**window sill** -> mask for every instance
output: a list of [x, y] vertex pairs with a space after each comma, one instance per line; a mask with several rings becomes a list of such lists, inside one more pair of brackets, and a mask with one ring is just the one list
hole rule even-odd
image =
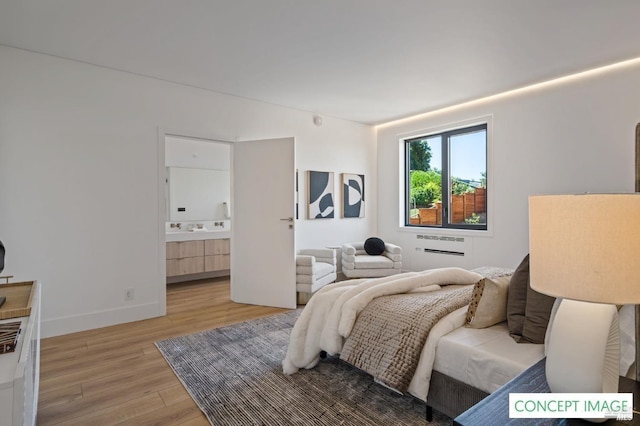
[[492, 238], [493, 234], [490, 224], [487, 230], [478, 230], [462, 229], [448, 228], [426, 227], [420, 227], [400, 225], [398, 229], [399, 232], [415, 234], [443, 236], [462, 237], [477, 237]]

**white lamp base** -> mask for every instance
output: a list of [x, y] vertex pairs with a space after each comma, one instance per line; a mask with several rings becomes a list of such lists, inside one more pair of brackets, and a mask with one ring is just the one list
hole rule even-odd
[[[560, 304], [551, 324], [547, 344], [546, 375], [550, 391], [557, 393], [618, 393], [618, 388], [620, 357], [620, 342], [618, 313], [615, 305], [585, 302], [563, 299]], [[607, 419], [585, 419], [594, 422], [603, 422]]]

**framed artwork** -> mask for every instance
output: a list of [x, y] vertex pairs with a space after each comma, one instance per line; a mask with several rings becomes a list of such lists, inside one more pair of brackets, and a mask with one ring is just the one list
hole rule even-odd
[[314, 219], [335, 218], [334, 187], [334, 172], [307, 171], [308, 193], [308, 219]]
[[299, 173], [298, 169], [296, 169], [295, 174], [295, 219], [299, 219]]
[[343, 218], [363, 218], [365, 214], [365, 176], [362, 174], [353, 174], [343, 173], [342, 176], [343, 200]]

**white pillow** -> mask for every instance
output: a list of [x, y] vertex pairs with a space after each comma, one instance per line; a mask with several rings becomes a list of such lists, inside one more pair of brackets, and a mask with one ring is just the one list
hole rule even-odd
[[507, 320], [507, 298], [508, 288], [511, 277], [510, 275], [503, 276], [490, 279], [484, 278], [475, 284], [472, 294], [471, 300], [468, 307], [466, 318], [466, 326], [472, 328], [485, 328]]

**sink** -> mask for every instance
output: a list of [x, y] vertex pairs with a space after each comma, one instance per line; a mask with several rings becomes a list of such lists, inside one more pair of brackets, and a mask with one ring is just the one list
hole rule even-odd
[[209, 239], [230, 238], [230, 229], [226, 228], [222, 228], [202, 230], [197, 230], [175, 229], [166, 230], [166, 236], [165, 241], [183, 241], [194, 240]]
[[206, 228], [193, 228], [187, 231], [194, 232], [208, 232], [212, 231]]
[[167, 229], [166, 232], [167, 234], [180, 233], [203, 233], [220, 232], [224, 232], [229, 230], [226, 228], [204, 229], [197, 229], [195, 228], [190, 230], [188, 229], [178, 229], [174, 228], [172, 229]]

